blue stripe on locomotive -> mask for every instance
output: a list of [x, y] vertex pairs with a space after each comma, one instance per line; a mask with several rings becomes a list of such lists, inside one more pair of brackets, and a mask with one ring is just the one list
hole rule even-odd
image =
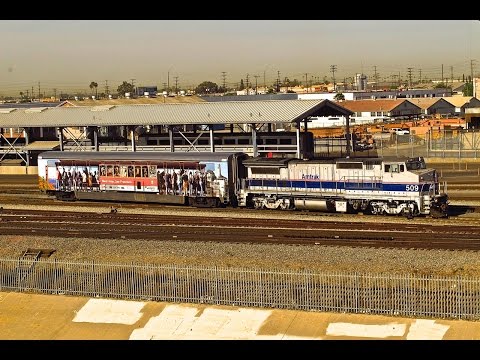
[[351, 182], [319, 181], [289, 180], [273, 180], [249, 179], [248, 182], [249, 187], [253, 186], [278, 188], [296, 188], [305, 189], [346, 190], [374, 190], [379, 191], [414, 192], [422, 192], [429, 191], [431, 184], [425, 183], [408, 184], [369, 182]]

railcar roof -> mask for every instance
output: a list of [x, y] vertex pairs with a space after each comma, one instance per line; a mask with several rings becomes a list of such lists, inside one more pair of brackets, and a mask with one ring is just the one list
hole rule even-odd
[[108, 160], [112, 161], [119, 160], [125, 160], [130, 161], [139, 160], [172, 161], [223, 161], [233, 154], [241, 155], [244, 153], [224, 152], [209, 153], [189, 152], [156, 152], [152, 151], [144, 152], [113, 152], [109, 151], [105, 152], [93, 152], [65, 151], [47, 151], [39, 154], [39, 158], [46, 159], [75, 160]]

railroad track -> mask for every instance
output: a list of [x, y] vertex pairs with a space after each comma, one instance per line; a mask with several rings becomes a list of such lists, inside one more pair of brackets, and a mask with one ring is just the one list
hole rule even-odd
[[373, 222], [325, 221], [244, 218], [240, 217], [211, 217], [207, 215], [188, 216], [79, 212], [59, 211], [18, 210], [4, 209], [0, 215], [0, 233], [4, 235], [37, 235], [51, 237], [76, 238], [121, 239], [161, 241], [167, 240], [217, 242], [304, 245], [322, 245], [359, 247], [425, 249], [480, 250], [480, 226], [465, 226], [465, 224], [423, 223], [407, 222], [395, 223]]

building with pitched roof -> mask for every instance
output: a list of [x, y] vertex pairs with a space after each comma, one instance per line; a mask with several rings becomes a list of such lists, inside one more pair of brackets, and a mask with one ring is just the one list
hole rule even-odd
[[455, 114], [455, 106], [451, 103], [445, 100], [445, 98], [410, 98], [409, 101], [416, 105], [420, 107], [422, 111], [422, 114], [435, 116], [436, 115], [451, 115]]
[[465, 117], [465, 109], [470, 108], [479, 108], [480, 106], [480, 101], [478, 98], [471, 96], [453, 96], [449, 97], [445, 97], [444, 99], [450, 103], [455, 106], [455, 112], [454, 114], [461, 117]]

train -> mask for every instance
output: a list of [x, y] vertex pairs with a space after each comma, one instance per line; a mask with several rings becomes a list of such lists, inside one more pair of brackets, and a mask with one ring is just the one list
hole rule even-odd
[[61, 200], [86, 200], [170, 204], [200, 207], [240, 207], [260, 209], [297, 210], [364, 214], [444, 217], [448, 216], [448, 196], [441, 188], [437, 171], [428, 167], [422, 157], [400, 159], [383, 157], [306, 159], [260, 156], [253, 157], [243, 152], [214, 152], [210, 153], [188, 152], [104, 152], [46, 151], [38, 155], [38, 173], [40, 190]]

